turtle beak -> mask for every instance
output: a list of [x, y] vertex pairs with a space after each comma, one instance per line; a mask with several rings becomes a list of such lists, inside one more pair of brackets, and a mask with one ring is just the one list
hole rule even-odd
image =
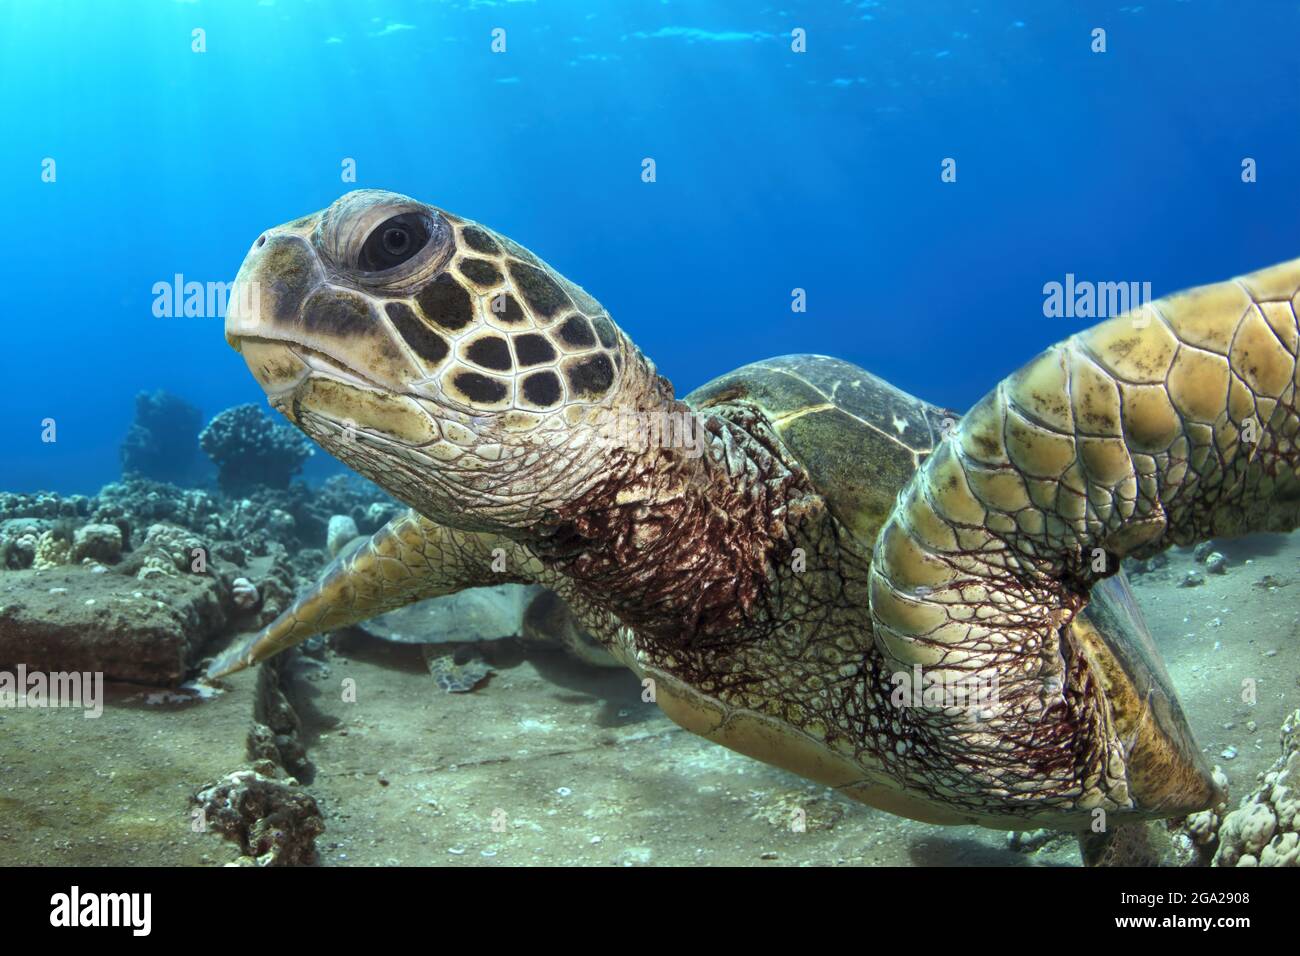
[[1148, 818], [1178, 817], [1213, 806], [1226, 798], [1196, 744], [1157, 649], [1122, 572], [1095, 585], [1087, 609], [1072, 622], [1071, 633], [1103, 687], [1115, 731], [1125, 750], [1125, 765], [1129, 794], [1137, 815]]
[[291, 324], [305, 298], [317, 284], [324, 281], [324, 275], [311, 245], [311, 238], [322, 214], [316, 213], [290, 223], [267, 230], [253, 242], [241, 266], [228, 296], [224, 330], [227, 343], [238, 352], [244, 352], [245, 339], [272, 334], [277, 326], [282, 329]]
[[241, 295], [245, 293], [238, 277], [231, 287], [226, 309], [224, 334], [227, 344], [238, 353], [242, 351], [239, 337], [232, 332], [232, 327], [237, 327], [246, 321], [237, 304]]
[[225, 315], [224, 332], [227, 343], [237, 352], [242, 352], [242, 338], [257, 328], [262, 320], [261, 312], [260, 279], [268, 236], [264, 233], [255, 243], [243, 262], [228, 295]]
[[300, 229], [286, 226], [268, 230], [254, 242], [243, 262], [229, 292], [225, 316], [224, 333], [227, 343], [243, 357], [253, 375], [275, 405], [277, 398], [291, 391], [307, 376], [307, 366], [294, 352], [295, 323], [304, 299], [324, 279], [320, 267]]

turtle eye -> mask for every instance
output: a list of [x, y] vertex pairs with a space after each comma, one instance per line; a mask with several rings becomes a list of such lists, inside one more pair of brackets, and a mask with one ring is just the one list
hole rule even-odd
[[418, 254], [429, 242], [433, 229], [428, 217], [418, 212], [411, 212], [389, 218], [376, 227], [366, 239], [359, 254], [357, 264], [360, 271], [367, 273], [383, 272], [406, 263]]

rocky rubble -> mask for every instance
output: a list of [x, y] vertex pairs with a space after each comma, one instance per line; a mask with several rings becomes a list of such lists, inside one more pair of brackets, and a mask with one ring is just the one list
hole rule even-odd
[[259, 488], [237, 499], [203, 489], [186, 489], [140, 477], [106, 485], [97, 495], [0, 494], [0, 665], [21, 663], [44, 670], [101, 670], [107, 679], [175, 686], [193, 670], [209, 640], [263, 627], [289, 606], [296, 591], [316, 575], [330, 557], [325, 549], [330, 523], [351, 535], [373, 533], [402, 508], [367, 481], [340, 475], [315, 489], [301, 483], [280, 489]]
[[[1217, 828], [1217, 847], [1213, 859], [1213, 866], [1259, 866], [1263, 867], [1300, 866], [1300, 709], [1286, 719], [1280, 731], [1281, 754], [1271, 767], [1259, 776], [1255, 790], [1244, 798], [1236, 809], [1226, 813]], [[1210, 832], [1217, 811], [1206, 811], [1205, 817], [1199, 814], [1189, 819], [1189, 825]]]

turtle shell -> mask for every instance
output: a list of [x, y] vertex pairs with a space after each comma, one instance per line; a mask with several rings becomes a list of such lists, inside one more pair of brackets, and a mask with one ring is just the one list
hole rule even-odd
[[711, 381], [686, 396], [685, 401], [696, 410], [740, 402], [756, 405], [767, 417], [794, 456], [803, 464], [836, 519], [870, 542], [891, 513], [898, 493], [960, 415], [917, 399], [851, 363], [821, 355], [789, 355], [753, 363]]

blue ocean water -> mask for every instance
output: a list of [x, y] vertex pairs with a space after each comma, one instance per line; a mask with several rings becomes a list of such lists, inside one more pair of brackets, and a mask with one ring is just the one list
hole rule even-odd
[[[1057, 281], [1149, 282], [1155, 295], [1300, 256], [1300, 152], [1295, 55], [1300, 6], [1295, 0], [1109, 2], [898, 0], [764, 4], [732, 2], [344, 2], [340, 0], [0, 0], [0, 207], [5, 310], [1, 490], [93, 491], [120, 474], [118, 447], [131, 422], [136, 391], [166, 388], [212, 414], [263, 395], [222, 337], [220, 317], [156, 317], [156, 283], [228, 281], [261, 230], [322, 207], [352, 187], [391, 188], [485, 223], [526, 245], [596, 296], [682, 393], [744, 362], [795, 351], [842, 356], [929, 400], [962, 410], [1038, 350], [1093, 321], [1044, 316], [1044, 284]], [[792, 290], [806, 290], [806, 312], [791, 311]], [[44, 420], [56, 422], [57, 442], [41, 441]], [[642, 181], [644, 159], [655, 160], [655, 182]], [[505, 52], [492, 52], [494, 30], [505, 30]], [[956, 181], [943, 181], [944, 160], [955, 160]], [[1106, 52], [1094, 52], [1095, 29], [1105, 30]], [[1255, 182], [1243, 182], [1243, 161], [1254, 160]], [[355, 161], [356, 183], [342, 181], [346, 161]]]

